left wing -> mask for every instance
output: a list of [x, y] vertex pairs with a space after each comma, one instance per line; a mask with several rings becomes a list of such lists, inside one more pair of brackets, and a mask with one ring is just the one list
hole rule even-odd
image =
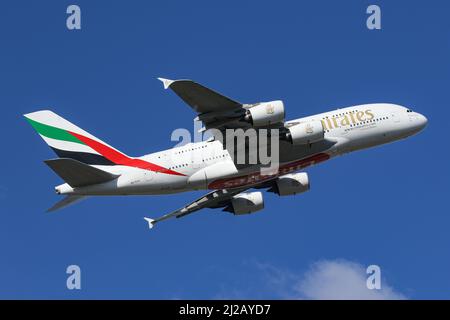
[[229, 203], [232, 197], [248, 189], [248, 187], [243, 188], [233, 189], [230, 190], [226, 189], [215, 190], [203, 196], [181, 208], [177, 210], [167, 214], [155, 219], [144, 217], [144, 218], [149, 224], [150, 230], [158, 222], [174, 217], [179, 218], [204, 208], [217, 208], [226, 207]]

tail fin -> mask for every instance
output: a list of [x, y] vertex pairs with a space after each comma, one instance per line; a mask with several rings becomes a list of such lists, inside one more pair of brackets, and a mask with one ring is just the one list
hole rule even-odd
[[137, 158], [130, 157], [114, 148], [54, 113], [48, 110], [43, 110], [24, 115], [26, 118], [48, 145], [53, 149], [60, 158], [70, 158], [89, 165], [99, 165], [108, 166], [119, 165], [138, 168], [167, 174], [183, 176], [183, 174], [147, 161]]
[[91, 165], [115, 165], [129, 158], [129, 157], [97, 138], [66, 120], [53, 112], [48, 110], [43, 110], [23, 115], [44, 140], [54, 151], [60, 158], [69, 158]]

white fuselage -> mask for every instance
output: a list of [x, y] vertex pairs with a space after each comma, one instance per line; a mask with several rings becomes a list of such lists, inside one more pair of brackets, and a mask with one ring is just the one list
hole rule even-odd
[[313, 120], [321, 120], [325, 131], [323, 140], [309, 145], [296, 146], [286, 141], [281, 141], [279, 147], [279, 157], [280, 169], [277, 174], [266, 176], [260, 174], [261, 165], [242, 166], [232, 175], [228, 169], [232, 158], [219, 140], [204, 141], [145, 155], [141, 159], [175, 171], [183, 175], [175, 175], [136, 168], [117, 166], [111, 167], [97, 166], [101, 169], [120, 174], [117, 179], [102, 184], [73, 189], [67, 183], [57, 187], [57, 192], [63, 194], [100, 195], [142, 195], [175, 193], [193, 190], [249, 187], [263, 181], [273, 179], [281, 175], [300, 170], [339, 155], [387, 143], [408, 137], [420, 131], [425, 127], [427, 120], [424, 116], [399, 105], [391, 104], [368, 104], [345, 108], [285, 122], [286, 125]]

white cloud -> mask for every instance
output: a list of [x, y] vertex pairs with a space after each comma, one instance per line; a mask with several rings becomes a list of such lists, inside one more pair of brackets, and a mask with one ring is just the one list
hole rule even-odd
[[259, 286], [270, 292], [269, 298], [326, 300], [324, 299], [339, 300], [351, 299], [356, 300], [386, 300], [407, 299], [404, 295], [396, 291], [388, 285], [383, 274], [383, 268], [381, 268], [381, 289], [368, 289], [366, 285], [367, 277], [366, 268], [360, 264], [345, 260], [340, 259], [336, 260], [324, 260], [313, 263], [305, 272], [293, 272], [290, 270], [284, 270], [268, 264], [256, 263], [257, 268], [263, 272], [263, 283]]
[[381, 288], [380, 290], [375, 289], [371, 290], [367, 288], [366, 283], [367, 277], [366, 268], [359, 264], [344, 260], [324, 260], [313, 264], [309, 270], [303, 275], [301, 279], [294, 284], [293, 291], [296, 293], [298, 298], [323, 300], [321, 299], [352, 299], [375, 300], [383, 300], [406, 299], [404, 295], [395, 291], [393, 288], [388, 285], [382, 273]]
[[253, 261], [244, 263], [248, 270], [235, 281], [230, 281], [222, 284], [218, 293], [213, 297], [217, 299], [282, 299], [339, 300], [388, 300], [407, 299], [404, 295], [393, 289], [387, 281], [381, 265], [381, 289], [368, 289], [366, 284], [368, 275], [366, 271], [367, 266], [341, 259], [334, 260], [323, 260], [313, 263], [306, 270], [295, 271], [274, 266], [270, 264]]

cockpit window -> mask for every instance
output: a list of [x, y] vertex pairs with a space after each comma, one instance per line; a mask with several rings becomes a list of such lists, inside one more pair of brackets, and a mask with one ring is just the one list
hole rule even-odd
[[413, 112], [412, 110], [408, 109], [407, 110], [408, 113]]

